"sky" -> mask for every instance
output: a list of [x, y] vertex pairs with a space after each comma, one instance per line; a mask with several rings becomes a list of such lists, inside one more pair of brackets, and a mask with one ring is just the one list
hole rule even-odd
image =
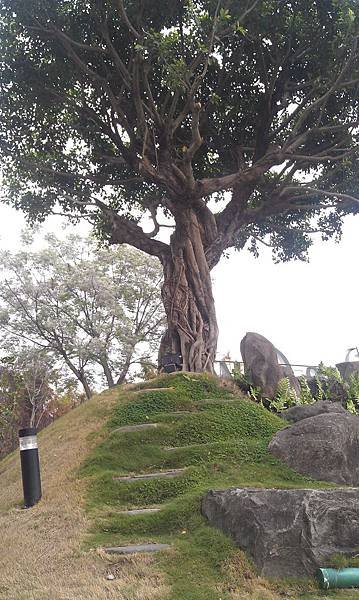
[[[232, 360], [240, 360], [240, 342], [246, 332], [253, 331], [262, 334], [284, 353], [292, 364], [317, 365], [321, 360], [329, 366], [344, 361], [348, 348], [359, 346], [359, 325], [358, 310], [359, 288], [358, 266], [359, 234], [359, 216], [348, 216], [345, 222], [341, 243], [323, 242], [317, 238], [310, 251], [310, 263], [296, 261], [284, 264], [273, 264], [270, 249], [264, 247], [258, 259], [254, 258], [248, 251], [231, 252], [228, 259], [223, 258], [213, 272], [214, 291], [220, 334], [218, 350], [218, 359], [229, 352]], [[20, 234], [26, 223], [22, 214], [7, 206], [0, 204], [0, 249], [20, 249]], [[48, 219], [45, 230], [54, 232], [60, 237], [74, 231], [84, 235], [89, 229], [85, 224], [63, 228], [66, 222], [61, 217], [53, 216]]]

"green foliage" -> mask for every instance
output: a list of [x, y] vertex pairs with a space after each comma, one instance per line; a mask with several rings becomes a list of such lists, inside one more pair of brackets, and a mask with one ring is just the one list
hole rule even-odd
[[103, 249], [90, 238], [83, 238], [73, 235], [61, 241], [55, 235], [47, 235], [45, 247], [39, 250], [32, 246], [32, 239], [28, 240], [25, 250], [17, 252], [4, 251], [0, 253], [0, 270], [6, 284], [0, 288], [0, 319], [3, 326], [0, 342], [0, 349], [20, 347], [29, 341], [40, 347], [45, 346], [60, 363], [86, 387], [86, 393], [90, 394], [90, 385], [94, 379], [94, 374], [110, 386], [119, 379], [122, 384], [132, 363], [152, 356], [163, 332], [164, 318], [160, 293], [162, 270], [157, 260], [130, 248]]
[[[73, 218], [92, 217], [99, 235], [109, 241], [127, 242], [159, 256], [161, 251], [136, 225], [149, 207], [171, 213], [168, 195], [182, 202], [196, 187], [197, 200], [231, 188], [227, 181], [214, 185], [220, 176], [255, 167], [255, 162], [269, 166], [252, 177], [253, 191], [245, 204], [246, 217], [227, 242], [239, 249], [250, 239], [249, 249], [256, 254], [258, 240], [265, 238], [273, 247], [276, 260], [304, 258], [311, 244], [310, 231], [321, 230], [323, 239], [339, 236], [344, 214], [358, 212], [356, 203], [344, 202], [332, 210], [335, 193], [355, 193], [358, 188], [356, 167], [357, 131], [351, 125], [357, 121], [357, 55], [352, 49], [358, 30], [358, 3], [354, 0], [315, 2], [307, 0], [284, 1], [279, 8], [276, 0], [249, 3], [236, 1], [222, 7], [212, 0], [197, 2], [133, 1], [125, 3], [126, 19], [121, 13], [121, 3], [90, 0], [85, 3], [62, 0], [41, 0], [2, 0], [0, 12], [0, 44], [4, 50], [0, 73], [0, 147], [7, 201], [24, 210], [32, 221], [41, 220], [59, 209]], [[274, 200], [286, 188], [294, 188], [281, 213]], [[298, 210], [298, 201], [303, 209], [303, 192], [308, 210]], [[200, 113], [199, 127], [195, 126], [197, 109]], [[304, 181], [308, 182], [308, 189], [302, 191]]]
[[350, 400], [351, 400], [358, 405], [359, 405], [359, 373], [354, 373], [349, 376], [348, 387], [348, 396]]
[[343, 381], [339, 371], [336, 367], [328, 366], [324, 365], [324, 363], [320, 362], [317, 372], [317, 378], [324, 377], [328, 379], [332, 379], [338, 381], [339, 383], [343, 383]]
[[348, 568], [352, 567], [353, 568], [359, 568], [359, 555], [340, 554], [336, 554], [331, 557], [326, 562], [326, 566], [338, 569]]
[[316, 400], [330, 400], [332, 401], [337, 399], [333, 394], [333, 387], [335, 393], [335, 384], [339, 384], [340, 387], [345, 398], [342, 398], [342, 402], [346, 398], [346, 409], [353, 414], [357, 414], [359, 406], [359, 376], [356, 374], [352, 374], [349, 378], [348, 382], [345, 382], [341, 376], [337, 368], [326, 366], [321, 362], [316, 375], [316, 385], [317, 389], [316, 394]]
[[314, 402], [315, 400], [312, 395], [306, 378], [305, 376], [301, 376], [298, 378], [299, 382], [301, 391], [300, 394], [300, 404], [310, 404]]
[[288, 377], [283, 377], [278, 383], [276, 395], [274, 399], [269, 399], [270, 407], [275, 409], [278, 413], [290, 407], [299, 403], [298, 397], [294, 389], [291, 387], [290, 382]]

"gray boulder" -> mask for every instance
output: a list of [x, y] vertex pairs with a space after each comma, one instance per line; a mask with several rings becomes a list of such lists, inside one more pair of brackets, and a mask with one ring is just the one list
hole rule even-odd
[[341, 413], [347, 414], [347, 412], [340, 403], [338, 403], [327, 401], [318, 401], [311, 404], [294, 406], [280, 413], [280, 416], [284, 419], [290, 422], [297, 422], [320, 414], [331, 413]]
[[276, 433], [269, 445], [270, 452], [276, 457], [281, 459], [296, 471], [316, 479], [355, 486], [359, 486], [359, 417], [346, 412], [332, 412], [303, 419], [285, 428]]
[[252, 332], [248, 332], [242, 340], [240, 347], [246, 373], [253, 384], [260, 387], [264, 396], [272, 399], [276, 394], [278, 383], [283, 377], [288, 377], [291, 385], [299, 395], [300, 393], [300, 385], [294, 374], [293, 370], [289, 365], [281, 366], [278, 361], [278, 352], [274, 345], [262, 335]]
[[202, 502], [202, 511], [211, 523], [230, 535], [238, 546], [249, 554], [261, 575], [275, 577], [294, 577], [311, 576], [319, 566], [323, 566], [332, 555], [340, 553], [351, 554], [359, 554], [359, 489], [316, 490], [295, 489], [291, 490], [263, 489], [240, 489], [212, 490], [207, 493]]
[[338, 363], [336, 366], [340, 373], [344, 381], [348, 381], [350, 376], [353, 374], [355, 374], [359, 375], [359, 361], [351, 361], [353, 362], [348, 362]]

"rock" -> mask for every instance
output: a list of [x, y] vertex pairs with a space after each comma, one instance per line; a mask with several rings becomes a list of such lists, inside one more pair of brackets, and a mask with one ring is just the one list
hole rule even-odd
[[231, 536], [239, 547], [250, 555], [261, 575], [273, 577], [294, 577], [311, 576], [319, 566], [323, 566], [333, 554], [359, 554], [359, 489], [341, 488], [330, 490], [317, 490], [295, 489], [291, 490], [263, 489], [240, 489], [212, 490], [207, 493], [202, 502], [202, 511], [212, 524], [218, 527]]
[[340, 373], [343, 379], [343, 380], [347, 382], [352, 374], [357, 374], [359, 377], [359, 361], [355, 361], [351, 362], [347, 362], [339, 363], [336, 366]]
[[276, 433], [269, 445], [270, 452], [276, 457], [281, 459], [296, 471], [316, 479], [326, 481], [357, 486], [359, 485], [359, 417], [348, 412], [343, 413], [331, 412], [304, 419], [295, 423], [291, 426], [285, 428]]
[[300, 386], [298, 381], [294, 375], [293, 371], [289, 365], [281, 366], [278, 361], [278, 352], [273, 344], [264, 337], [257, 333], [249, 332], [242, 340], [240, 345], [245, 371], [253, 385], [260, 387], [264, 396], [272, 399], [276, 394], [278, 383], [283, 377], [288, 377], [291, 385], [299, 396], [300, 392]]
[[109, 554], [126, 554], [149, 553], [157, 552], [168, 549], [171, 547], [169, 544], [155, 543], [146, 543], [144, 544], [138, 544], [126, 546], [110, 547], [103, 548], [102, 550]]
[[173, 478], [178, 476], [183, 473], [187, 469], [183, 468], [175, 469], [168, 471], [163, 471], [130, 476], [114, 476], [113, 479], [114, 481], [131, 482], [142, 480], [145, 480], [159, 478]]
[[329, 413], [342, 413], [347, 414], [347, 412], [340, 403], [336, 402], [324, 401], [317, 401], [312, 404], [300, 405], [294, 406], [280, 413], [281, 417], [290, 422], [297, 422], [320, 414]]

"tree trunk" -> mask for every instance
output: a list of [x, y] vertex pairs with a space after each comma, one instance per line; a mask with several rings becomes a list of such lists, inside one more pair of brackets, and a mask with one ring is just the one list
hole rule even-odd
[[130, 351], [127, 356], [124, 364], [120, 374], [119, 375], [116, 384], [120, 385], [124, 383], [130, 367], [132, 358], [133, 356], [133, 351]]
[[205, 233], [194, 209], [186, 210], [182, 209], [176, 220], [176, 229], [171, 238], [171, 257], [163, 258], [164, 276], [164, 281], [162, 289], [162, 296], [167, 318], [168, 328], [162, 340], [159, 355], [159, 363], [165, 353], [181, 353], [183, 361], [183, 370], [187, 371], [198, 372], [206, 371], [213, 372], [218, 338], [218, 331], [209, 265], [206, 258], [204, 246]]
[[112, 373], [110, 367], [106, 358], [102, 358], [100, 361], [101, 366], [102, 366], [105, 377], [109, 388], [111, 388], [115, 386], [115, 384]]
[[91, 398], [93, 394], [85, 375], [80, 375], [79, 377], [79, 381], [80, 381], [84, 389], [86, 396], [87, 400]]

